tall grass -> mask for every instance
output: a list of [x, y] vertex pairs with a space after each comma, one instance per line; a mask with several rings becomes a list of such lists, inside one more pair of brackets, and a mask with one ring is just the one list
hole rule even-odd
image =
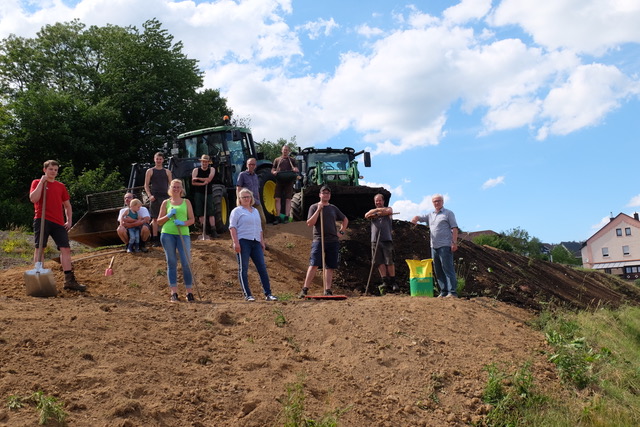
[[[501, 388], [501, 379], [505, 379], [505, 374], [500, 374], [494, 366], [488, 368], [489, 378], [485, 392], [485, 400], [492, 404], [494, 408], [487, 417], [487, 425], [494, 426], [518, 425], [580, 426], [613, 426], [620, 427], [640, 425], [640, 308], [627, 306], [616, 310], [608, 309], [574, 312], [563, 311], [542, 313], [534, 323], [544, 333], [551, 348], [547, 355], [549, 360], [555, 364], [564, 388], [553, 395], [546, 395], [542, 400], [538, 394], [533, 401], [521, 393], [511, 394], [519, 398], [515, 400], [508, 400], [509, 391]], [[524, 370], [520, 375], [530, 390], [534, 380]], [[519, 381], [511, 381], [514, 385]]]

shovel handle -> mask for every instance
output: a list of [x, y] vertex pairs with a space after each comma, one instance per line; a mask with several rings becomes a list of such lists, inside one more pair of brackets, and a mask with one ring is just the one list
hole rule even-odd
[[110, 261], [108, 269], [111, 269], [114, 262], [115, 256], [112, 256], [111, 261]]

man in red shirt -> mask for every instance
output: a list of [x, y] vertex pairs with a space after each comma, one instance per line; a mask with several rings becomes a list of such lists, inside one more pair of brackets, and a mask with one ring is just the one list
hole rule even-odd
[[[84, 292], [87, 286], [78, 283], [72, 270], [71, 255], [68, 232], [72, 225], [72, 208], [69, 194], [65, 185], [57, 180], [59, 165], [56, 160], [49, 160], [44, 163], [43, 170], [44, 174], [41, 178], [32, 181], [29, 196], [35, 208], [34, 225], [34, 235], [35, 243], [34, 262], [42, 261], [37, 259], [40, 240], [45, 248], [50, 235], [59, 249], [61, 262], [65, 277], [64, 289]], [[41, 239], [40, 232], [40, 225], [43, 217], [42, 206], [44, 191], [46, 191], [46, 204], [44, 216], [45, 223], [44, 234]]]

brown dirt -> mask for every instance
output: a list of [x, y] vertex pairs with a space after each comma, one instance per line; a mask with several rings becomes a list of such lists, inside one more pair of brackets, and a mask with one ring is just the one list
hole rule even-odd
[[[237, 267], [228, 236], [214, 241], [192, 241], [198, 303], [169, 304], [163, 250], [156, 248], [145, 254], [116, 253], [113, 276], [103, 276], [111, 256], [76, 255], [74, 264], [78, 279], [90, 287], [85, 295], [64, 291], [55, 299], [38, 299], [25, 296], [22, 275], [27, 267], [15, 267], [0, 273], [0, 399], [13, 395], [25, 396], [39, 390], [64, 402], [70, 426], [281, 426], [287, 387], [295, 383], [304, 384], [306, 416], [317, 420], [332, 410], [343, 410], [339, 425], [368, 426], [455, 426], [481, 422], [488, 408], [480, 400], [487, 377], [485, 366], [495, 362], [510, 372], [530, 361], [537, 386], [545, 390], [558, 388], [558, 380], [544, 353], [547, 349], [543, 336], [526, 324], [547, 301], [578, 307], [640, 302], [638, 289], [600, 275], [540, 262], [464, 242], [457, 254], [460, 273], [466, 276], [465, 298], [459, 300], [411, 297], [406, 295], [362, 296], [370, 268], [368, 233], [364, 222], [353, 222], [342, 250], [342, 266], [335, 284], [350, 298], [340, 301], [243, 302], [237, 279]], [[303, 280], [308, 259], [310, 231], [303, 222], [268, 227], [267, 263], [275, 295], [297, 295]], [[398, 276], [406, 292], [408, 271], [403, 259], [428, 257], [428, 230], [395, 221], [394, 235]], [[29, 426], [37, 424], [37, 414], [31, 406], [15, 411], [0, 406], [0, 425]], [[249, 272], [254, 295], [261, 295], [256, 272]], [[63, 275], [52, 260], [45, 265], [54, 270], [60, 289]], [[320, 278], [311, 292], [320, 293]]]

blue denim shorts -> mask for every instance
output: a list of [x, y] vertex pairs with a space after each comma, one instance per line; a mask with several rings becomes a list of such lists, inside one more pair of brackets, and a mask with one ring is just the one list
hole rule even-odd
[[[325, 258], [326, 268], [333, 269], [337, 269], [339, 264], [339, 256], [340, 242], [325, 242], [324, 248], [325, 250]], [[322, 259], [321, 242], [312, 242], [311, 254], [309, 264], [311, 266], [322, 267]]]

